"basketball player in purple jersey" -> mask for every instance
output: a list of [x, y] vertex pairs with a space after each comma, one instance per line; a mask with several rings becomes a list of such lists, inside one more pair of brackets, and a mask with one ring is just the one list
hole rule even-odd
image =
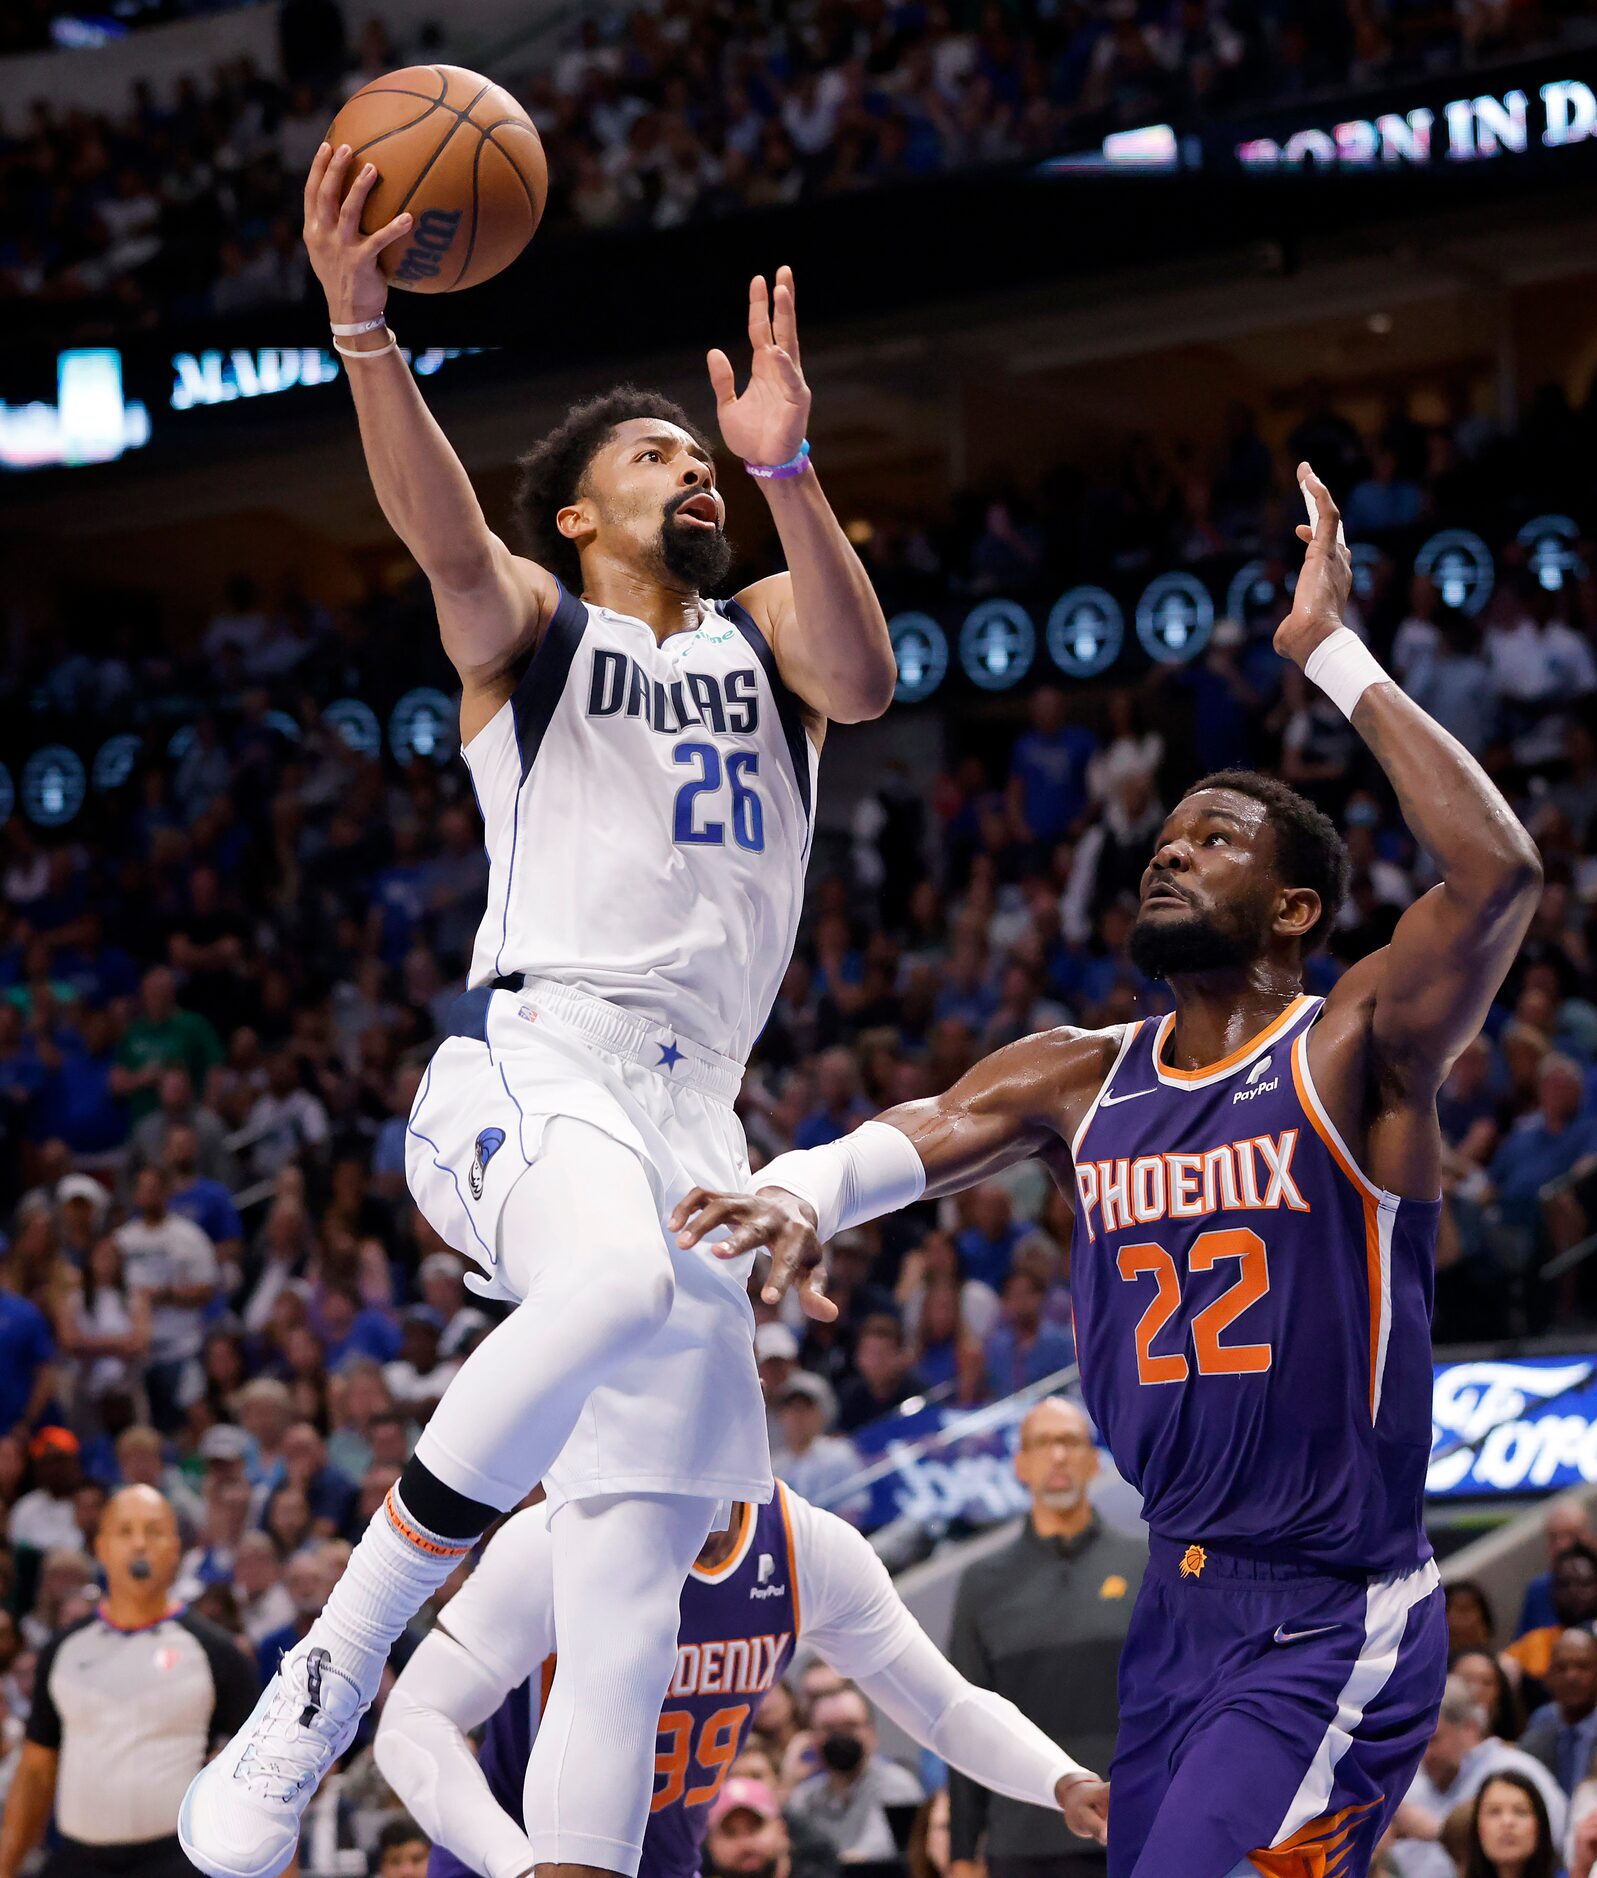
[[[780, 1487], [767, 1506], [737, 1505], [729, 1529], [711, 1536], [682, 1588], [677, 1663], [659, 1720], [653, 1794], [642, 1846], [640, 1878], [696, 1878], [713, 1804], [752, 1727], [754, 1712], [803, 1645], [850, 1678], [912, 1737], [980, 1783], [1020, 1800], [1062, 1809], [1072, 1831], [1102, 1839], [1104, 1784], [1077, 1764], [1004, 1698], [968, 1683], [942, 1656], [899, 1598], [881, 1561], [852, 1526]], [[526, 1770], [557, 1667], [548, 1506], [518, 1512], [493, 1536], [477, 1569], [407, 1665], [388, 1699], [374, 1747], [379, 1769], [435, 1842], [428, 1878], [520, 1878], [534, 1862], [523, 1825]], [[481, 1745], [474, 1760], [465, 1735], [485, 1721]]]
[[1153, 1553], [1121, 1664], [1121, 1724], [1109, 1817], [1110, 1878], [1326, 1878], [1362, 1875], [1429, 1739], [1444, 1680], [1446, 1643], [1438, 1579], [1421, 1518], [1431, 1428], [1429, 1325], [1442, 1150], [1434, 1097], [1452, 1062], [1478, 1031], [1538, 902], [1537, 849], [1472, 756], [1404, 695], [1341, 619], [1352, 567], [1331, 498], [1306, 464], [1298, 472], [1311, 515], [1303, 573], [1275, 644], [1341, 707], [1385, 771], [1409, 826], [1442, 880], [1404, 913], [1388, 945], [1351, 967], [1324, 1001], [1303, 994], [1303, 958], [1329, 930], [1347, 885], [1347, 857], [1329, 820], [1277, 780], [1231, 771], [1197, 783], [1169, 816], [1143, 878], [1132, 956], [1174, 991], [1174, 1017], [1091, 1033], [1063, 1027], [996, 1052], [940, 1098], [902, 1106], [832, 1146], [779, 1157], [758, 1176], [752, 1196], [692, 1195], [675, 1217], [686, 1240], [730, 1224], [729, 1252], [763, 1243], [774, 1255], [767, 1296], [814, 1267], [830, 1234], [925, 1195], [947, 1195], [1027, 1156], [1043, 1159], [1075, 1204], [1071, 1267], [1083, 1394], [1120, 1470], [1141, 1489]]

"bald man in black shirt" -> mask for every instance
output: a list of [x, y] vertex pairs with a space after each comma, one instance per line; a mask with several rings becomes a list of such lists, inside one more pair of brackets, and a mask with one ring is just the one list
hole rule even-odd
[[109, 1589], [95, 1613], [54, 1637], [41, 1656], [23, 1750], [0, 1824], [0, 1878], [15, 1878], [55, 1812], [61, 1842], [46, 1867], [47, 1878], [193, 1878], [176, 1839], [177, 1812], [188, 1783], [213, 1749], [248, 1717], [257, 1695], [251, 1663], [226, 1633], [170, 1601], [182, 1551], [175, 1518], [166, 1498], [148, 1486], [119, 1491], [103, 1512], [95, 1547]]

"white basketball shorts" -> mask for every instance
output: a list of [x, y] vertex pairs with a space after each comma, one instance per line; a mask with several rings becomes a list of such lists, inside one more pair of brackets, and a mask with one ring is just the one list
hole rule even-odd
[[732, 1106], [743, 1071], [735, 1062], [607, 1002], [551, 981], [528, 979], [519, 990], [473, 990], [457, 1001], [449, 1034], [434, 1055], [413, 1106], [407, 1132], [407, 1183], [420, 1210], [444, 1241], [479, 1264], [505, 1298], [516, 1298], [501, 1270], [500, 1215], [511, 1187], [542, 1151], [547, 1123], [559, 1116], [586, 1121], [636, 1153], [650, 1184], [676, 1281], [669, 1320], [649, 1344], [595, 1388], [567, 1446], [544, 1481], [553, 1502], [624, 1492], [654, 1492], [763, 1503], [773, 1494], [764, 1409], [753, 1352], [753, 1315], [746, 1290], [751, 1259], [723, 1263], [702, 1247], [680, 1250], [663, 1224], [678, 1200], [696, 1185], [733, 1191], [745, 1187], [749, 1172], [743, 1131]]

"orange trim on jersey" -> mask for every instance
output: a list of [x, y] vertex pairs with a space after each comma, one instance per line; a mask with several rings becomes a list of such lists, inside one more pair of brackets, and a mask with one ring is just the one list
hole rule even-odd
[[1300, 1038], [1290, 1054], [1296, 1092], [1303, 1112], [1332, 1159], [1351, 1184], [1361, 1203], [1365, 1235], [1366, 1273], [1369, 1302], [1369, 1378], [1368, 1401], [1372, 1423], [1375, 1417], [1377, 1372], [1382, 1318], [1382, 1285], [1379, 1228], [1379, 1196], [1347, 1156], [1339, 1141], [1322, 1120], [1314, 1094], [1306, 1079], [1306, 1036]]
[[462, 1545], [444, 1544], [421, 1533], [407, 1523], [398, 1511], [394, 1491], [391, 1487], [385, 1499], [384, 1506], [389, 1520], [401, 1537], [424, 1553], [437, 1558], [464, 1558], [471, 1552], [473, 1541]]
[[790, 1599], [793, 1616], [793, 1633], [795, 1642], [801, 1630], [800, 1594], [792, 1512], [787, 1489], [782, 1482], [776, 1481], [776, 1492], [779, 1497], [782, 1510], [789, 1574]]
[[1368, 1814], [1383, 1803], [1384, 1795], [1309, 1822], [1297, 1833], [1277, 1847], [1256, 1849], [1248, 1854], [1249, 1861], [1264, 1878], [1338, 1878], [1352, 1869], [1348, 1862], [1354, 1850], [1356, 1832]]
[[1269, 1025], [1219, 1061], [1188, 1070], [1173, 1068], [1163, 1061], [1162, 1053], [1175, 1020], [1173, 1012], [1162, 1019], [1154, 1044], [1154, 1061], [1157, 1074], [1162, 1078], [1179, 1082], [1193, 1082], [1221, 1074], [1242, 1064], [1253, 1054], [1289, 1027], [1302, 1013], [1303, 1008], [1309, 1000], [1308, 995], [1300, 993]]
[[714, 1583], [730, 1575], [741, 1563], [746, 1553], [752, 1530], [755, 1511], [749, 1502], [740, 1503], [742, 1515], [736, 1538], [728, 1555], [721, 1563], [713, 1567], [705, 1567], [696, 1563], [692, 1568], [692, 1576], [703, 1582]]

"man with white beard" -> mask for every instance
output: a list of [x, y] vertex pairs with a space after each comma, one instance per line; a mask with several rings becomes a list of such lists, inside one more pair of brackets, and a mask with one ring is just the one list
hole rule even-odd
[[[957, 1592], [949, 1657], [970, 1682], [1003, 1694], [1057, 1744], [1090, 1766], [1108, 1764], [1118, 1726], [1117, 1665], [1148, 1553], [1144, 1542], [1103, 1525], [1087, 1494], [1100, 1466], [1090, 1422], [1078, 1405], [1054, 1396], [1036, 1404], [1021, 1423], [1015, 1473], [1032, 1498], [1031, 1510], [1013, 1542], [967, 1568]], [[984, 1852], [989, 1878], [1103, 1878], [1104, 1850], [1068, 1832], [1061, 1817], [1015, 1805], [950, 1772], [952, 1878], [973, 1878]]]

